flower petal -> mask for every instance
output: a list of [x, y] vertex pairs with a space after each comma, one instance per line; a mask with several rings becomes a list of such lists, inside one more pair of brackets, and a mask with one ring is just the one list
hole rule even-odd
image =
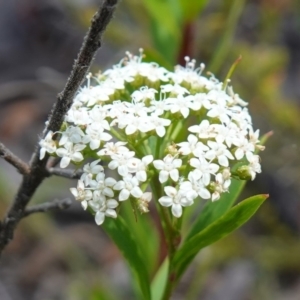
[[174, 169], [170, 171], [170, 176], [172, 179], [173, 180], [176, 182], [178, 181], [179, 177], [179, 171], [176, 169]]
[[115, 210], [113, 209], [107, 209], [105, 213], [106, 216], [113, 218], [117, 218], [117, 214]]
[[162, 160], [154, 160], [153, 163], [154, 167], [159, 170], [162, 170], [163, 169], [165, 164], [164, 163]]
[[124, 189], [120, 192], [119, 197], [119, 201], [124, 201], [128, 199], [130, 195], [130, 192], [126, 189]]
[[182, 213], [182, 206], [179, 204], [173, 204], [172, 207], [172, 214], [176, 217], [178, 218], [181, 217]]
[[66, 168], [69, 164], [71, 160], [69, 157], [63, 157], [60, 163], [60, 167], [62, 168]]
[[104, 222], [105, 218], [105, 214], [102, 212], [98, 211], [95, 216], [95, 221], [97, 225], [100, 225]]
[[131, 195], [135, 197], [136, 198], [140, 198], [143, 194], [142, 189], [141, 191], [140, 187], [136, 186], [131, 190]]
[[159, 181], [162, 183], [166, 182], [168, 180], [169, 172], [162, 170], [161, 172], [160, 170], [159, 177]]
[[158, 200], [161, 205], [167, 207], [171, 206], [173, 203], [173, 202], [172, 198], [171, 198], [167, 196], [164, 196], [162, 197]]

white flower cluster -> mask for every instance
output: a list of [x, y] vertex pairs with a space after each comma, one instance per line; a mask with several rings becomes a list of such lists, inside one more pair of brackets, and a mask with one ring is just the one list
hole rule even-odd
[[[244, 101], [228, 87], [213, 77], [207, 78], [201, 75], [204, 68], [202, 63], [199, 68], [195, 68], [195, 61], [186, 58], [186, 67], [177, 66], [173, 73], [156, 64], [142, 61], [142, 52], [139, 57], [127, 53], [127, 57], [111, 69], [93, 78], [89, 74], [87, 85], [79, 91], [66, 117], [60, 132], [49, 132], [41, 142], [40, 159], [47, 153], [61, 157], [60, 168], [66, 168], [70, 162], [78, 164], [89, 158], [98, 158], [91, 163], [83, 166], [83, 174], [76, 188], [71, 189], [72, 194], [81, 202], [84, 209], [90, 208], [94, 211], [96, 223], [101, 224], [106, 216], [115, 218], [117, 214], [116, 209], [120, 202], [130, 199], [134, 201], [137, 208], [142, 212], [148, 212], [148, 203], [152, 197], [151, 193], [145, 192], [149, 183], [154, 189], [158, 179], [165, 193], [157, 199], [162, 206], [170, 207], [173, 215], [179, 218], [182, 214], [182, 207], [189, 206], [198, 198], [218, 200], [221, 194], [228, 191], [232, 178], [253, 179], [261, 170], [259, 156], [255, 154], [256, 149], [262, 150], [263, 146], [259, 145], [259, 131], [253, 131], [250, 117]], [[115, 178], [105, 176], [104, 170], [116, 170], [117, 174]], [[58, 142], [53, 139], [54, 133], [60, 136]], [[95, 81], [96, 85], [91, 85], [91, 80]]]

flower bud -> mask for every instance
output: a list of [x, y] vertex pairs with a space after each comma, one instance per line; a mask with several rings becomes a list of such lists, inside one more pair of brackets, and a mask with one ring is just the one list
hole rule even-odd
[[149, 212], [149, 208], [148, 207], [152, 197], [152, 193], [149, 192], [145, 192], [141, 197], [141, 198], [137, 200], [137, 207], [141, 214], [147, 213]]
[[235, 174], [242, 180], [252, 180], [253, 178], [250, 167], [246, 165], [239, 167], [236, 172]]

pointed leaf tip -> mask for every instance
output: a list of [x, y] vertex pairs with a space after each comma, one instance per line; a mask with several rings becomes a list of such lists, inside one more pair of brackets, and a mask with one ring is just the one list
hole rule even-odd
[[184, 271], [191, 262], [195, 256], [201, 249], [210, 245], [223, 238], [243, 225], [253, 216], [258, 209], [269, 196], [269, 194], [262, 194], [253, 196], [239, 203], [224, 214], [219, 218], [201, 230], [185, 241], [179, 249], [175, 256], [174, 261], [177, 270], [178, 278], [182, 275]]

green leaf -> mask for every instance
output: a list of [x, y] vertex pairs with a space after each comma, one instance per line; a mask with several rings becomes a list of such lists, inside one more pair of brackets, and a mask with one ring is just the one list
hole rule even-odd
[[167, 257], [160, 267], [155, 276], [152, 282], [151, 286], [151, 290], [152, 300], [157, 300], [162, 298], [165, 288], [168, 277], [168, 276], [169, 261]]
[[[208, 201], [205, 205], [199, 216], [194, 223], [189, 233], [186, 238], [186, 240], [191, 238], [198, 232], [199, 232], [216, 220], [229, 210], [237, 200], [243, 189], [247, 181], [233, 179], [229, 189], [229, 193], [223, 193], [218, 201], [214, 202]], [[272, 135], [272, 132], [269, 132], [262, 136], [260, 144], [263, 146]], [[258, 151], [254, 152], [258, 154]]]
[[227, 213], [185, 242], [183, 244], [176, 254], [174, 258], [174, 265], [176, 275], [178, 280], [182, 274], [192, 260], [202, 248], [212, 244], [217, 241], [223, 238], [247, 222], [250, 218], [257, 210], [266, 199], [267, 199], [268, 195], [258, 195], [247, 199], [241, 202], [234, 207], [230, 209]]
[[214, 202], [208, 200], [201, 213], [199, 217], [195, 222], [193, 226], [186, 239], [190, 239], [198, 232], [199, 232], [209, 225], [215, 221], [230, 209], [236, 201], [238, 197], [243, 189], [247, 181], [244, 181], [233, 179], [229, 189], [229, 193], [224, 193], [219, 200]]
[[130, 268], [140, 288], [142, 299], [149, 300], [151, 299], [150, 287], [150, 283], [149, 278], [143, 257], [141, 252], [135, 239], [127, 225], [119, 215], [117, 219], [106, 218], [104, 223], [101, 225], [107, 233], [117, 246], [120, 251], [130, 266]]
[[159, 25], [161, 29], [169, 33], [173, 38], [177, 38], [180, 36], [180, 32], [179, 15], [178, 4], [174, 3], [174, 1], [148, 0], [143, 0], [145, 6], [150, 16], [155, 23]]
[[148, 12], [151, 20], [151, 34], [154, 45], [156, 49], [162, 56], [166, 62], [173, 65], [176, 61], [178, 53], [181, 40], [181, 33], [182, 29], [181, 14], [180, 7], [178, 1], [168, 0], [160, 1], [162, 0], [143, 0], [144, 5]]
[[[158, 232], [156, 228], [155, 224], [153, 224], [153, 220], [149, 214], [143, 214], [141, 215], [139, 211], [133, 212], [133, 209], [129, 202], [122, 205], [122, 215], [124, 219], [128, 228], [130, 228], [131, 233], [134, 237], [135, 243], [139, 245], [139, 249], [145, 262], [147, 262], [146, 267], [149, 278], [157, 267], [158, 254], [157, 250], [159, 247], [159, 239]], [[145, 236], [147, 237], [145, 240]]]
[[183, 19], [185, 22], [189, 22], [195, 20], [205, 7], [208, 2], [207, 0], [199, 0], [195, 1], [187, 0], [180, 0], [180, 4], [182, 12], [183, 18]]

